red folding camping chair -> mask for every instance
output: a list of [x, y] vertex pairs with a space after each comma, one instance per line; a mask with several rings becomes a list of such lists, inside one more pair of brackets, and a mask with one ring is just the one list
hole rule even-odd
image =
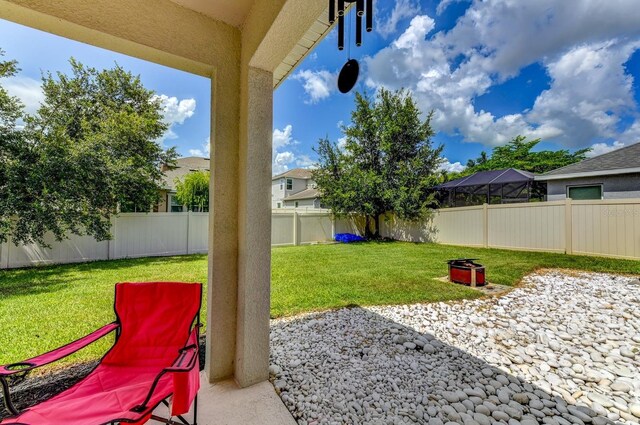
[[[101, 425], [125, 423], [143, 424], [151, 419], [170, 425], [190, 424], [184, 417], [193, 403], [193, 425], [197, 424], [197, 392], [199, 388], [199, 317], [202, 295], [202, 284], [158, 282], [154, 283], [118, 283], [115, 289], [115, 321], [76, 341], [50, 352], [25, 361], [0, 367], [0, 382], [3, 389], [5, 406], [13, 416], [0, 421], [0, 425]], [[9, 392], [9, 381], [13, 378], [22, 377], [32, 370], [70, 355], [113, 331], [116, 335], [114, 344], [91, 373], [67, 390], [39, 404], [18, 413], [12, 403]], [[171, 417], [167, 418], [156, 416], [153, 412], [162, 402], [169, 408]]]

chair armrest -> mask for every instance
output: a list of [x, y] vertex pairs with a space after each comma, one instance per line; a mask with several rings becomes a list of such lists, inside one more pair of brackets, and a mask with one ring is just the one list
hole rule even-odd
[[76, 352], [99, 339], [105, 336], [119, 327], [119, 323], [113, 322], [79, 339], [61, 347], [46, 353], [21, 362], [0, 366], [0, 377], [5, 377], [28, 372], [38, 367], [54, 362], [70, 355]]
[[165, 369], [166, 372], [186, 372], [191, 370], [195, 366], [199, 353], [198, 347], [195, 343], [191, 345], [187, 346], [180, 350], [180, 355], [176, 361], [172, 366]]
[[179, 354], [178, 356], [171, 366], [164, 368], [155, 378], [145, 399], [141, 404], [134, 406], [131, 410], [137, 413], [143, 413], [148, 409], [148, 405], [159, 381], [162, 377], [168, 373], [182, 373], [191, 371], [197, 363], [199, 350], [199, 328], [202, 326], [197, 324], [191, 332], [185, 346], [179, 350]]

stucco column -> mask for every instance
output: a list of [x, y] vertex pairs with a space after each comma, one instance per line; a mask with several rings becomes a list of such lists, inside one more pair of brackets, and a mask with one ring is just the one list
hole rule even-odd
[[205, 369], [210, 383], [234, 376], [235, 362], [238, 267], [238, 214], [239, 166], [238, 155], [239, 141], [240, 101], [239, 64], [217, 69], [211, 80], [212, 93], [211, 110], [211, 165], [209, 231], [207, 311], [207, 340]]
[[271, 229], [271, 207], [270, 203], [273, 73], [254, 68], [246, 67], [243, 72], [238, 72], [233, 76], [214, 75], [212, 79], [212, 130], [211, 145], [212, 167], [209, 245], [209, 274], [206, 370], [211, 383], [233, 376], [240, 386], [245, 387], [268, 379], [269, 346]]
[[235, 379], [242, 388], [268, 379], [271, 259], [271, 204], [270, 193], [272, 162], [273, 73], [250, 67], [246, 73], [247, 79], [243, 81], [241, 119], [239, 158], [240, 170], [239, 183], [238, 236], [238, 300]]

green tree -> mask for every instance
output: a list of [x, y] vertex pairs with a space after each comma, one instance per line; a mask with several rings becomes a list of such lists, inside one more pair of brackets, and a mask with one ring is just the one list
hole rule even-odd
[[494, 148], [490, 157], [483, 151], [477, 159], [468, 161], [467, 167], [461, 175], [468, 175], [479, 171], [496, 170], [510, 168], [514, 168], [535, 173], [542, 173], [574, 163], [583, 160], [590, 149], [580, 149], [572, 153], [567, 150], [562, 150], [552, 151], [548, 150], [540, 151], [533, 151], [536, 145], [540, 144], [541, 139], [528, 140], [523, 136], [517, 136], [505, 145]]
[[183, 180], [176, 179], [176, 197], [179, 203], [188, 207], [189, 211], [208, 211], [209, 201], [209, 190], [210, 172], [206, 171], [195, 171], [186, 175]]
[[[24, 116], [25, 128], [18, 131], [14, 119], [13, 127], [3, 128], [1, 139], [4, 146], [0, 148], [5, 163], [6, 183], [2, 191], [7, 197], [7, 202], [0, 202], [0, 240], [6, 240], [10, 234], [15, 243], [44, 242], [44, 237], [49, 231], [60, 241], [70, 233], [79, 235], [88, 234], [101, 241], [110, 238], [110, 218], [121, 207], [148, 210], [158, 201], [163, 174], [160, 169], [161, 164], [174, 164], [176, 156], [175, 149], [163, 150], [157, 141], [168, 128], [162, 119], [161, 106], [153, 91], [144, 88], [139, 78], [116, 65], [113, 69], [102, 70], [86, 67], [71, 58], [71, 73], [44, 74], [42, 86], [44, 99], [36, 115]], [[22, 141], [11, 144], [11, 138]]]
[[[11, 229], [13, 222], [12, 216], [1, 213], [10, 209], [13, 201], [9, 188], [11, 182], [15, 177], [12, 172], [12, 165], [15, 161], [20, 159], [18, 154], [22, 151], [23, 141], [23, 133], [17, 125], [18, 120], [22, 117], [23, 111], [23, 107], [17, 98], [10, 96], [6, 90], [0, 85], [0, 242], [4, 241], [3, 235], [8, 234]], [[10, 77], [16, 74], [18, 70], [16, 61], [0, 61], [0, 79]], [[0, 58], [4, 57], [4, 51], [0, 50]]]
[[356, 92], [355, 107], [351, 114], [352, 125], [341, 128], [347, 139], [343, 149], [327, 139], [321, 139], [315, 150], [319, 157], [318, 168], [312, 173], [322, 195], [323, 204], [332, 209], [336, 216], [352, 215], [365, 217], [365, 232], [367, 237], [380, 237], [380, 216], [389, 211], [401, 219], [412, 221], [423, 218], [434, 201], [430, 188], [438, 178], [437, 169], [441, 161], [440, 157], [442, 146], [434, 148], [431, 139], [434, 134], [430, 124], [432, 114], [422, 121], [420, 111], [411, 96], [403, 90], [392, 92], [382, 88], [374, 98]]

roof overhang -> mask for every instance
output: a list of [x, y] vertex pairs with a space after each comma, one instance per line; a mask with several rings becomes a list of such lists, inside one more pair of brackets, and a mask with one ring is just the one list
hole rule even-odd
[[[280, 85], [330, 32], [337, 23], [337, 19], [333, 24], [329, 23], [328, 17], [329, 11], [327, 6], [320, 15], [286, 57], [274, 71], [274, 90]], [[353, 3], [347, 6], [347, 12], [353, 7]]]
[[625, 168], [608, 170], [594, 171], [576, 173], [572, 173], [552, 175], [545, 175], [535, 176], [535, 181], [547, 181], [552, 180], [571, 179], [589, 177], [593, 177], [613, 175], [630, 174], [640, 173], [640, 167], [635, 167], [633, 168]]

